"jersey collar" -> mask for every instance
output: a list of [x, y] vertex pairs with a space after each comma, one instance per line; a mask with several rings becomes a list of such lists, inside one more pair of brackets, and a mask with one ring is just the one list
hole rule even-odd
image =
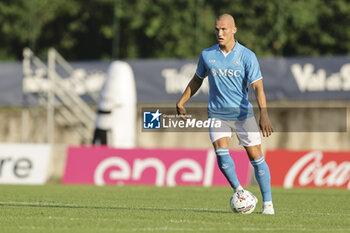
[[236, 40], [234, 41], [236, 41], [235, 45], [232, 50], [227, 53], [224, 53], [221, 49], [219, 44], [217, 44], [217, 50], [220, 52], [226, 57], [232, 52], [232, 53], [236, 53], [239, 49], [240, 45], [238, 41]]

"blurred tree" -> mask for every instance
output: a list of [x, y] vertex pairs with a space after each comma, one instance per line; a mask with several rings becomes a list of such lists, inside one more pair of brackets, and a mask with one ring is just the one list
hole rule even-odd
[[[135, 0], [131, 5], [129, 1], [124, 1], [119, 14], [121, 18], [121, 57], [127, 57], [132, 58], [141, 57], [176, 57], [187, 58], [194, 57], [196, 52], [196, 29], [196, 25], [202, 29], [196, 20], [196, 0], [189, 1], [185, 0], [179, 0], [175, 1], [169, 0]], [[208, 16], [214, 19], [209, 8], [204, 8], [204, 16]], [[204, 35], [207, 31], [203, 27]]]
[[37, 53], [45, 55], [49, 47], [54, 47], [69, 59], [96, 59], [110, 56], [112, 34], [111, 29], [113, 12], [112, 6], [112, 0], [87, 0], [83, 1], [75, 0], [62, 0], [58, 1], [40, 0], [2, 0], [0, 3], [0, 21], [2, 22], [0, 30], [0, 37], [4, 40], [0, 45], [0, 59], [6, 59], [21, 58], [23, 47], [28, 46]]
[[113, 4], [113, 0], [86, 0], [82, 1], [76, 0], [75, 1], [70, 0], [48, 1], [53, 10], [48, 14], [55, 14], [55, 20], [49, 21], [42, 27], [42, 34], [37, 43], [37, 47], [46, 49], [52, 46], [56, 48], [60, 52], [68, 59], [87, 59], [108, 58], [111, 56], [112, 46], [112, 42]]
[[43, 0], [0, 0], [0, 60], [21, 59], [23, 47], [30, 46], [37, 54], [45, 55], [49, 47], [54, 47], [66, 58], [70, 60], [87, 59], [109, 59], [113, 57], [126, 58], [197, 58], [201, 50], [210, 46], [216, 42], [214, 31], [214, 22], [217, 15], [223, 13], [229, 13], [234, 15], [238, 28], [237, 39], [243, 44], [255, 51], [258, 56], [302, 56], [341, 55], [350, 54], [350, 2], [346, 0], [278, 0], [261, 1], [253, 0], [217, 0], [213, 1], [203, 0], [63, 0], [56, 1]]
[[[325, 1], [313, 0], [304, 1], [298, 0], [300, 1], [292, 1], [288, 4], [285, 4], [284, 15], [285, 21], [285, 25], [284, 29], [285, 39], [283, 47], [283, 55], [295, 55], [310, 56], [324, 54], [320, 47], [323, 44], [322, 39], [328, 37], [328, 32], [322, 30], [325, 25], [321, 25], [322, 18], [326, 16], [325, 11], [330, 6], [325, 5]], [[327, 23], [329, 27], [333, 23]], [[330, 20], [327, 16], [327, 21]]]
[[27, 45], [29, 41], [29, 38], [34, 38], [37, 32], [34, 30], [29, 30], [31, 21], [29, 7], [29, 1], [17, 0], [4, 0], [0, 2], [0, 23], [1, 21], [0, 30], [0, 59], [13, 59], [21, 57], [23, 45]]

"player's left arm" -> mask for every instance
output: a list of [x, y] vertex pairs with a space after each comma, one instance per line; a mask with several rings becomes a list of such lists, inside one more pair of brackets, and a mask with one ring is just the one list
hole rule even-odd
[[259, 125], [261, 130], [264, 137], [266, 136], [267, 137], [271, 135], [273, 131], [273, 128], [269, 118], [267, 109], [266, 98], [263, 86], [263, 79], [259, 79], [251, 84], [255, 94], [257, 101], [260, 113]]

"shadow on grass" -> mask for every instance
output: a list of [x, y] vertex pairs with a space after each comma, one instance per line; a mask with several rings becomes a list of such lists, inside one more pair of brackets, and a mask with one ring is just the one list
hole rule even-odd
[[51, 208], [57, 208], [76, 209], [80, 209], [103, 210], [117, 210], [136, 211], [134, 210], [143, 211], [162, 211], [167, 212], [174, 211], [186, 211], [200, 213], [207, 213], [228, 214], [232, 214], [232, 212], [228, 210], [227, 211], [223, 210], [216, 209], [198, 208], [169, 208], [163, 207], [165, 208], [159, 207], [138, 207], [116, 206], [89, 206], [77, 205], [61, 204], [39, 203], [41, 202], [35, 203], [17, 202], [1, 202], [0, 206], [18, 207]]

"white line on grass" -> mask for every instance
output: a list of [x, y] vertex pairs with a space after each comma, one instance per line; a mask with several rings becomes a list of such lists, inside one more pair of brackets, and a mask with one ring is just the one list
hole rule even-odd
[[[350, 228], [344, 228], [338, 229], [330, 228], [332, 229], [308, 228], [286, 228], [280, 227], [274, 228], [268, 227], [270, 228], [241, 228], [237, 227], [227, 228], [182, 228], [163, 226], [165, 227], [147, 227], [145, 228], [119, 229], [112, 227], [107, 228], [105, 227], [99, 227], [97, 231], [120, 232], [164, 232], [171, 231], [186, 232], [190, 231], [197, 232], [233, 232], [237, 231], [250, 232], [269, 232], [280, 231], [287, 232], [285, 231], [292, 232], [297, 232], [295, 231], [302, 232], [350, 232]], [[24, 230], [28, 229], [33, 230], [39, 230], [46, 229], [46, 227], [40, 226], [31, 226], [25, 225], [27, 226], [18, 226], [19, 229]], [[60, 227], [55, 227], [56, 230], [65, 230], [70, 231], [71, 229], [65, 225]]]
[[[14, 201], [2, 202], [0, 200], [0, 205], [16, 205], [20, 206], [51, 207], [56, 207], [79, 208], [109, 208], [113, 209], [113, 208], [117, 209], [119, 208], [123, 209], [136, 210], [164, 210], [187, 211], [200, 211], [207, 212], [205, 211], [212, 212], [232, 212], [228, 209], [223, 209], [201, 208], [181, 208], [161, 207], [157, 207], [141, 206], [137, 207], [129, 206], [88, 206], [72, 204], [55, 203], [39, 202], [18, 202]], [[306, 215], [317, 215], [338, 216], [346, 216], [350, 217], [350, 213], [338, 213], [316, 212], [304, 212], [284, 211], [278, 211], [277, 209], [276, 214], [281, 214], [285, 215], [286, 214], [291, 215], [289, 214]]]
[[[281, 227], [271, 228], [272, 227], [266, 228], [241, 228], [237, 227], [227, 228], [183, 228], [169, 227], [166, 226], [162, 227], [157, 227], [151, 228], [153, 227], [141, 228], [135, 228], [131, 229], [131, 231], [136, 232], [153, 232], [158, 231], [156, 232], [162, 231], [160, 232], [172, 231], [187, 232], [185, 231], [202, 232], [234, 232], [238, 231], [249, 232], [266, 232], [281, 231], [285, 232], [287, 231], [294, 232], [298, 231], [309, 232], [350, 232], [350, 228], [334, 229], [335, 228], [330, 229], [310, 228], [285, 228]], [[130, 230], [125, 230], [128, 231]]]
[[[285, 228], [281, 227], [271, 228], [272, 227], [266, 228], [247, 228], [245, 227], [241, 228], [237, 227], [227, 228], [197, 228], [171, 227], [165, 226], [163, 227], [154, 227], [138, 228], [126, 229], [124, 228], [120, 229], [112, 227], [99, 227], [98, 229], [101, 233], [102, 231], [115, 232], [168, 232], [166, 231], [187, 232], [189, 231], [194, 232], [233, 232], [237, 231], [250, 232], [272, 232], [276, 231], [291, 232], [297, 232], [295, 231], [302, 232], [350, 232], [350, 228], [344, 228], [338, 229], [330, 228], [332, 229], [310, 228]], [[31, 226], [25, 225], [27, 226], [18, 226], [19, 229], [24, 230], [28, 229], [32, 230], [47, 229], [43, 226]], [[61, 226], [59, 227], [55, 227], [56, 230], [72, 230], [66, 226]]]
[[350, 216], [350, 213], [335, 213], [319, 212], [302, 212], [286, 211], [278, 211], [278, 214], [286, 214], [291, 215], [289, 214], [305, 215], [319, 215], [336, 216]]
[[50, 207], [60, 206], [67, 207], [79, 207], [78, 205], [70, 204], [55, 203], [37, 202], [18, 202], [14, 201], [2, 202], [0, 200], [0, 205], [11, 205], [28, 206], [36, 206], [41, 207], [39, 206]]

